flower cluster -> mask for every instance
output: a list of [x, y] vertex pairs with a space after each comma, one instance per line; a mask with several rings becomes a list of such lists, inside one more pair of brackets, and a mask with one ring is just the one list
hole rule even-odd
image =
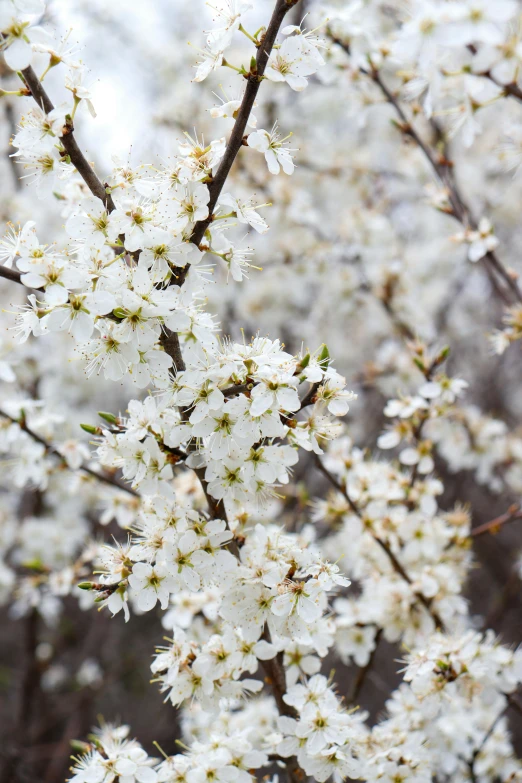
[[[282, 349], [280, 342], [256, 337], [249, 345], [230, 343], [215, 351], [207, 350], [203, 356], [194, 355], [190, 367], [179, 372], [158, 401], [150, 396], [145, 402], [131, 401], [128, 419], [119, 418], [117, 429], [106, 429], [97, 455], [103, 466], [122, 469], [123, 476], [144, 494], [169, 494], [168, 480], [172, 478], [172, 463], [184, 459], [189, 467], [204, 470], [209, 494], [227, 505], [257, 499], [261, 502], [273, 494], [277, 486], [288, 483], [290, 468], [299, 460], [295, 446], [319, 450], [318, 439], [331, 437], [337, 426], [329, 414], [344, 415], [354, 395], [344, 389], [345, 381], [328, 362], [323, 350], [315, 356], [293, 357]], [[312, 414], [302, 422], [294, 416], [308, 401], [299, 397], [298, 389], [301, 382], [309, 389], [312, 380], [315, 402]]]
[[[0, 599], [12, 618], [42, 618], [53, 641], [69, 602], [83, 610], [104, 609], [111, 628], [155, 628], [149, 647], [153, 682], [179, 714], [184, 753], [155, 758], [121, 725], [105, 724], [77, 748], [71, 771], [73, 783], [247, 783], [276, 768], [292, 782], [362, 780], [372, 783], [511, 783], [522, 778], [505, 714], [522, 682], [522, 656], [479, 625], [465, 584], [481, 553], [472, 553], [473, 537], [521, 517], [522, 451], [515, 394], [503, 410], [500, 389], [517, 368], [501, 364], [486, 414], [482, 355], [460, 362], [486, 285], [508, 304], [503, 327], [491, 338], [498, 354], [522, 335], [518, 276], [501, 259], [509, 249], [504, 220], [497, 220], [501, 163], [476, 176], [474, 205], [467, 204], [452, 157], [455, 150], [488, 146], [516, 164], [516, 130], [502, 149], [492, 140], [488, 106], [516, 115], [507, 99], [522, 100], [519, 8], [514, 0], [415, 0], [396, 10], [376, 0], [309, 4], [314, 30], [297, 23], [298, 0], [275, 0], [271, 20], [251, 34], [247, 26], [262, 11], [246, 0], [212, 0], [213, 21], [193, 81], [211, 80], [222, 66], [243, 88], [203, 114], [194, 96], [182, 96], [174, 119], [158, 100], [157, 137], [164, 132], [169, 150], [161, 159], [163, 139], [137, 165], [114, 156], [112, 169], [100, 177], [75, 140], [80, 107], [95, 115], [92, 90], [74, 46], [57, 41], [37, 24], [47, 18], [42, 0], [4, 0], [0, 10], [0, 45], [14, 90], [0, 90], [1, 99], [29, 102], [11, 129], [12, 163], [41, 198], [29, 211], [21, 193], [14, 200], [22, 225], [10, 223], [0, 243], [0, 276], [21, 295], [5, 319], [13, 333], [0, 343], [0, 453], [4, 467], [0, 521]], [[389, 695], [385, 714], [375, 722], [359, 706], [365, 682], [383, 642], [407, 652], [401, 685]], [[55, 693], [67, 682], [94, 690], [105, 683], [105, 667], [90, 655], [78, 668], [60, 664], [60, 645], [42, 643], [32, 653], [42, 689]], [[485, 489], [510, 496], [508, 512], [472, 529], [478, 509], [458, 501], [452, 476], [463, 471]], [[45, 79], [52, 68], [70, 97], [53, 107]], [[437, 339], [448, 332], [456, 345], [455, 376]], [[165, 59], [155, 74], [190, 57], [155, 45]], [[331, 117], [333, 132], [311, 131], [317, 116]], [[337, 685], [326, 675], [333, 657], [342, 663]], [[191, 126], [198, 125], [173, 143], [168, 128]], [[348, 390], [345, 376], [363, 398], [346, 420], [355, 393]], [[490, 199], [481, 197], [487, 179], [497, 184]], [[390, 153], [403, 140], [405, 161]], [[456, 256], [475, 265], [454, 270]], [[425, 163], [437, 181], [427, 183]]]

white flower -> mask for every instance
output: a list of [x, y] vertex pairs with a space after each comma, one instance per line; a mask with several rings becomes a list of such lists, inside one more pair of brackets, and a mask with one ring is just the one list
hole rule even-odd
[[229, 47], [234, 33], [240, 26], [242, 14], [253, 8], [252, 3], [245, 0], [214, 0], [208, 3], [217, 16], [218, 22], [224, 22], [223, 26], [209, 32], [206, 43], [210, 50], [222, 52]]
[[272, 53], [265, 72], [265, 77], [272, 81], [287, 82], [292, 89], [299, 92], [306, 88], [308, 83], [306, 77], [316, 72], [318, 66], [310, 57], [305, 54], [301, 36], [293, 36], [285, 40], [279, 49]]
[[32, 54], [32, 42], [37, 41], [46, 36], [45, 31], [37, 27], [31, 27], [31, 22], [21, 18], [19, 14], [28, 13], [19, 4], [17, 9], [9, 2], [4, 1], [0, 7], [0, 32], [3, 38], [0, 48], [5, 52], [4, 56], [7, 66], [15, 71], [23, 70], [30, 65]]
[[[80, 205], [80, 212], [71, 214], [66, 223], [65, 229], [68, 235], [72, 238], [85, 243], [91, 248], [101, 249], [109, 237], [110, 218], [106, 208], [99, 198], [89, 197], [83, 200]], [[113, 242], [116, 238], [116, 235], [113, 230], [110, 237]]]
[[320, 617], [322, 612], [317, 600], [318, 594], [318, 586], [313, 579], [308, 582], [289, 582], [284, 587], [284, 591], [274, 599], [271, 605], [271, 609], [272, 613], [279, 617], [287, 617], [295, 611], [302, 620], [307, 623], [312, 623]]
[[402, 450], [399, 455], [399, 461], [403, 464], [409, 466], [417, 466], [417, 471], [421, 474], [426, 474], [432, 472], [434, 469], [434, 462], [430, 452], [430, 444], [426, 448], [422, 443], [415, 447], [409, 447]]
[[182, 580], [189, 589], [196, 592], [200, 587], [201, 583], [200, 577], [196, 569], [201, 566], [207, 563], [209, 556], [207, 553], [198, 549], [198, 539], [196, 534], [193, 530], [189, 530], [181, 536], [178, 542], [167, 547], [166, 556], [169, 567], [172, 562], [177, 578]]
[[[153, 207], [149, 201], [138, 199], [133, 201], [117, 204], [116, 208], [110, 215], [111, 238], [115, 239], [119, 234], [125, 234], [125, 247], [129, 252], [134, 252], [143, 248], [149, 243], [154, 234], [153, 215]], [[100, 218], [104, 223], [104, 217]]]
[[51, 331], [69, 331], [78, 342], [84, 342], [91, 337], [96, 316], [105, 315], [113, 310], [117, 304], [113, 295], [107, 291], [96, 291], [86, 294], [70, 294], [69, 301], [54, 308], [44, 319], [45, 326]]
[[219, 197], [219, 204], [231, 208], [240, 223], [247, 224], [253, 227], [258, 233], [262, 234], [268, 232], [268, 226], [265, 220], [255, 211], [262, 206], [269, 206], [267, 205], [254, 205], [251, 198], [246, 200], [241, 200], [237, 199], [227, 192]]
[[294, 170], [294, 164], [290, 153], [297, 151], [284, 146], [284, 143], [289, 136], [281, 139], [277, 129], [277, 124], [275, 124], [271, 132], [261, 129], [254, 132], [248, 135], [247, 142], [249, 146], [258, 151], [264, 153], [268, 168], [271, 173], [276, 175], [279, 174], [281, 167], [286, 174], [291, 175]]
[[287, 373], [271, 372], [268, 368], [257, 374], [259, 381], [251, 392], [252, 404], [250, 410], [251, 416], [260, 416], [270, 409], [288, 412], [294, 412], [300, 409], [300, 402], [296, 387], [297, 381], [295, 377]]
[[316, 395], [319, 403], [325, 405], [331, 414], [337, 416], [344, 416], [349, 410], [348, 402], [352, 400], [357, 399], [357, 395], [344, 389], [347, 381], [341, 376], [337, 374], [328, 378], [319, 388]]
[[210, 198], [208, 187], [200, 182], [190, 182], [182, 187], [181, 195], [173, 195], [166, 198], [159, 204], [158, 211], [168, 223], [170, 229], [176, 233], [181, 232], [195, 223], [208, 217], [208, 205]]
[[[238, 112], [242, 103], [242, 98], [224, 101], [223, 100], [221, 106], [217, 106], [210, 109], [210, 116], [213, 118], [231, 118], [235, 120], [237, 117]], [[256, 128], [257, 124], [257, 118], [250, 112], [247, 122], [247, 127]], [[257, 104], [253, 103], [255, 107]]]
[[96, 112], [93, 105], [91, 89], [84, 85], [84, 79], [86, 71], [83, 67], [73, 67], [68, 70], [65, 79], [65, 85], [67, 89], [71, 91], [76, 102], [84, 102], [89, 112], [94, 119], [96, 116]]
[[354, 624], [344, 625], [342, 616], [337, 620], [336, 637], [336, 643], [339, 653], [345, 662], [351, 657], [357, 666], [362, 667], [366, 666], [370, 659], [371, 654], [375, 647], [376, 627], [369, 625], [366, 626]]
[[103, 319], [96, 323], [96, 327], [100, 333], [99, 337], [92, 340], [84, 346], [83, 351], [88, 361], [86, 368], [86, 374], [99, 373], [103, 370], [105, 379], [119, 381], [126, 373], [130, 364], [136, 364], [141, 360], [137, 347], [130, 343], [120, 341], [115, 334], [116, 326], [114, 322]]
[[6, 267], [11, 268], [15, 259], [19, 255], [21, 245], [25, 245], [28, 241], [33, 242], [33, 236], [35, 236], [35, 225], [34, 221], [27, 221], [24, 225], [22, 229], [16, 230], [14, 226], [10, 225], [6, 234], [0, 241], [0, 262]]
[[453, 404], [457, 398], [462, 396], [468, 387], [468, 383], [464, 379], [443, 377], [439, 379], [425, 383], [419, 389], [419, 394], [428, 399], [436, 399], [440, 398], [443, 402]]
[[499, 246], [499, 241], [494, 232], [493, 226], [487, 218], [483, 217], [480, 221], [476, 231], [469, 232], [467, 239], [469, 245], [468, 256], [470, 261], [475, 262], [479, 260], [488, 253], [493, 251]]
[[206, 50], [198, 50], [202, 58], [200, 62], [198, 62], [196, 70], [196, 76], [194, 77], [194, 81], [201, 82], [213, 71], [222, 65], [224, 52], [219, 50], [204, 49]]
[[427, 409], [429, 406], [428, 402], [420, 396], [412, 396], [401, 399], [389, 400], [384, 410], [384, 415], [391, 418], [397, 417], [406, 419], [411, 417], [419, 410]]
[[168, 605], [170, 594], [179, 588], [179, 582], [172, 572], [162, 565], [153, 566], [146, 563], [138, 562], [133, 567], [132, 572], [128, 578], [129, 583], [134, 593], [137, 597], [138, 607], [143, 611], [148, 611], [154, 608], [158, 600], [162, 609], [166, 609]]

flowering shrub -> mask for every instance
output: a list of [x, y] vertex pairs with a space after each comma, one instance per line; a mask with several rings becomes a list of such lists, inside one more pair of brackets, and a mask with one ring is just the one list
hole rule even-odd
[[[19, 709], [6, 744], [2, 781], [22, 779], [37, 691], [57, 691], [70, 675], [52, 658], [67, 634], [61, 624], [69, 605], [88, 616], [98, 610], [118, 625], [161, 616], [148, 648], [152, 686], [164, 696], [164, 712], [179, 710], [183, 737], [179, 752], [154, 757], [119, 719], [76, 737], [69, 779], [75, 783], [245, 783], [267, 775], [292, 781], [361, 780], [378, 783], [522, 780], [507, 717], [521, 712], [522, 652], [502, 641], [470, 608], [466, 585], [479, 560], [471, 543], [521, 517], [522, 439], [513, 425], [520, 403], [490, 413], [477, 392], [489, 350], [500, 378], [522, 332], [522, 289], [505, 258], [511, 248], [488, 214], [502, 199], [497, 186], [478, 208], [466, 201], [452, 157], [454, 148], [479, 169], [478, 184], [520, 164], [520, 8], [515, 0], [412, 0], [399, 8], [379, 0], [334, 2], [220, 0], [210, 4], [214, 26], [178, 62], [176, 80], [190, 79], [186, 57], [196, 61], [190, 105], [205, 103], [204, 127], [183, 134], [162, 158], [131, 164], [113, 154], [113, 170], [101, 174], [83, 151], [75, 130], [96, 116], [96, 92], [75, 45], [55, 38], [42, 0], [0, 0], [0, 31], [8, 118], [24, 98], [12, 135], [12, 162], [37, 196], [13, 197], [0, 247], [2, 290], [10, 303], [0, 365], [0, 449], [4, 465], [0, 546], [0, 598], [12, 621], [27, 624], [27, 663]], [[403, 680], [387, 690], [384, 714], [371, 719], [361, 694], [384, 644]], [[479, 525], [458, 485], [462, 472], [500, 505], [496, 517]], [[78, 691], [104, 687], [108, 675], [95, 657], [104, 641], [93, 637], [73, 683]], [[231, 71], [240, 91], [213, 107], [205, 84]], [[69, 751], [61, 742], [44, 779], [60, 776]], [[492, 104], [510, 134], [492, 148]], [[391, 160], [390, 145], [403, 146], [421, 174]], [[65, 100], [55, 105], [48, 83], [59, 74]], [[468, 332], [479, 347], [463, 351], [458, 335]], [[339, 101], [351, 119], [349, 131], [342, 126]], [[343, 667], [357, 669], [348, 689]], [[257, 264], [262, 257], [274, 261], [265, 272]], [[43, 626], [54, 642], [38, 641]]]

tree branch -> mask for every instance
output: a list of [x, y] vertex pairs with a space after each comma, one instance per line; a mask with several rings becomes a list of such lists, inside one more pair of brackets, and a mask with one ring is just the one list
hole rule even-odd
[[21, 273], [18, 271], [4, 266], [0, 266], [0, 277], [4, 278], [13, 282], [15, 282], [23, 285], [21, 278]]
[[[298, 714], [294, 707], [287, 704], [283, 698], [286, 693], [286, 678], [283, 661], [283, 653], [279, 652], [273, 659], [260, 661], [266, 675], [266, 681], [271, 687], [274, 698], [280, 715], [287, 716], [293, 718], [299, 718]], [[301, 783], [304, 778], [304, 774], [294, 756], [289, 758], [281, 759], [285, 764], [288, 777], [291, 783]], [[269, 643], [271, 642], [271, 635], [266, 625], [261, 638]]]
[[257, 95], [274, 43], [287, 13], [297, 4], [299, 0], [277, 0], [269, 25], [258, 49], [256, 59], [256, 67], [246, 76], [247, 84], [232, 132], [228, 142], [226, 150], [215, 176], [209, 186], [210, 199], [209, 204], [209, 215], [206, 219], [196, 223], [191, 239], [194, 244], [199, 245], [208, 226], [212, 221], [212, 214], [220, 194], [236, 157], [242, 145], [247, 123]]
[[383, 634], [383, 629], [379, 628], [375, 636], [375, 645], [370, 655], [368, 662], [364, 667], [360, 668], [354, 682], [350, 695], [347, 700], [347, 705], [354, 706], [365, 681], [367, 676], [373, 665], [376, 653]]
[[[93, 168], [79, 148], [74, 135], [74, 129], [72, 123], [67, 126], [67, 133], [61, 137], [61, 141], [71, 160], [76, 169], [87, 185], [92, 194], [98, 198], [106, 205], [108, 212], [112, 212], [116, 208], [112, 198], [96, 174]], [[35, 101], [47, 115], [55, 108], [43, 86], [31, 66], [22, 71], [23, 78]]]
[[[363, 523], [364, 527], [387, 556], [393, 568], [399, 576], [411, 586], [413, 584], [412, 580], [386, 541], [381, 538], [371, 529], [364, 524], [364, 520], [357, 506], [350, 497], [346, 489], [325, 467], [318, 456], [316, 456], [316, 464], [318, 468], [329, 481], [343, 496], [352, 510]], [[437, 629], [444, 631], [444, 624], [440, 616], [433, 608], [430, 601], [420, 592], [414, 591], [414, 595], [418, 602], [421, 603], [431, 616]]]
[[[451, 214], [466, 228], [477, 230], [478, 222], [471, 213], [452, 177], [448, 174], [448, 161], [438, 160], [436, 154], [419, 134], [405, 113], [398, 99], [384, 82], [378, 69], [374, 68], [367, 69], [360, 67], [359, 71], [365, 75], [369, 76], [382, 92], [385, 98], [394, 108], [402, 124], [401, 131], [412, 139], [421, 151], [436, 175], [447, 190], [452, 210]], [[517, 301], [522, 302], [522, 293], [517, 283], [493, 251], [489, 251], [482, 259], [503, 281]], [[350, 46], [329, 32], [330, 39], [350, 55]], [[500, 295], [505, 299], [505, 294], [501, 289], [497, 289]]]
[[486, 533], [497, 533], [502, 526], [506, 524], [517, 520], [522, 519], [522, 509], [519, 504], [513, 504], [505, 513], [471, 530], [470, 535], [471, 537], [475, 538]]
[[[16, 419], [0, 408], [0, 417], [4, 418], [19, 426], [24, 431], [34, 440], [44, 446], [46, 452], [55, 456], [70, 470], [72, 470], [67, 464], [65, 459], [58, 449], [47, 441], [37, 433], [28, 427], [24, 419]], [[101, 473], [83, 464], [78, 469], [102, 482], [123, 491], [136, 497], [140, 497], [138, 493], [129, 486], [115, 477], [105, 473]]]

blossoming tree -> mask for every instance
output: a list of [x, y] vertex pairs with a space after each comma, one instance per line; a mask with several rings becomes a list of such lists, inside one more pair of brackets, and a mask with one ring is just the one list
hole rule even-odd
[[[34, 737], [47, 736], [50, 713], [39, 729], [34, 720], [36, 690], [59, 688], [67, 677], [53, 661], [68, 634], [59, 626], [68, 606], [86, 617], [100, 610], [117, 627], [161, 617], [146, 640], [153, 685], [164, 696], [163, 712], [180, 714], [183, 738], [178, 752], [143, 746], [113, 714], [88, 736], [75, 722], [86, 703], [74, 702], [71, 722], [45, 768], [45, 781], [59, 779], [75, 737], [69, 780], [79, 783], [246, 783], [266, 775], [299, 781], [522, 781], [522, 765], [513, 747], [509, 716], [521, 714], [522, 656], [491, 630], [497, 609], [484, 620], [472, 612], [464, 590], [477, 560], [471, 544], [521, 517], [522, 441], [515, 430], [516, 404], [496, 418], [465, 400], [478, 382], [481, 360], [456, 346], [463, 373], [449, 372], [446, 342], [464, 326], [479, 336], [479, 357], [496, 350], [497, 373], [522, 333], [522, 292], [486, 209], [481, 213], [462, 189], [451, 145], [460, 145], [464, 166], [499, 112], [506, 121], [520, 107], [520, 8], [516, 0], [412, 0], [399, 8], [377, 0], [342, 2], [216, 0], [202, 48], [189, 49], [184, 59], [196, 59], [194, 100], [208, 109], [203, 128], [184, 133], [160, 160], [126, 164], [115, 149], [112, 172], [93, 164], [75, 135], [97, 103], [76, 48], [49, 22], [42, 0], [0, 0], [5, 122], [12, 125], [12, 156], [5, 170], [5, 217], [12, 218], [0, 243], [2, 293], [10, 306], [1, 364], [0, 449], [3, 454], [0, 595], [12, 623], [26, 625], [26, 662], [14, 719], [6, 734], [1, 781], [24, 780]], [[384, 644], [403, 680], [388, 687], [384, 715], [371, 720], [361, 695]], [[463, 471], [495, 498], [496, 515], [478, 526], [453, 474]], [[104, 638], [88, 635], [75, 683], [79, 693], [109, 678], [95, 659]], [[494, 147], [505, 169], [520, 166], [521, 117], [514, 115], [511, 133]], [[232, 74], [237, 92], [214, 104], [204, 84], [215, 72]], [[488, 335], [455, 303], [485, 298]], [[464, 257], [429, 255], [436, 232]], [[390, 166], [390, 144], [403, 145], [415, 165]], [[322, 90], [334, 103], [311, 120], [307, 93], [320, 103]], [[319, 134], [319, 154], [306, 158], [307, 135]], [[341, 121], [349, 103], [353, 143]], [[16, 196], [22, 175], [29, 182], [28, 197]], [[48, 87], [52, 78], [65, 98], [59, 102]], [[377, 388], [380, 410], [364, 401]], [[386, 117], [381, 135], [370, 114]], [[191, 78], [185, 60], [175, 79]], [[279, 257], [264, 273], [256, 263]], [[486, 153], [482, 176], [487, 179], [492, 159]], [[505, 573], [508, 597], [518, 586]], [[416, 254], [417, 268], [399, 259]], [[343, 668], [355, 670], [347, 688]], [[352, 164], [352, 183], [340, 176]], [[48, 628], [53, 644], [38, 634]]]

